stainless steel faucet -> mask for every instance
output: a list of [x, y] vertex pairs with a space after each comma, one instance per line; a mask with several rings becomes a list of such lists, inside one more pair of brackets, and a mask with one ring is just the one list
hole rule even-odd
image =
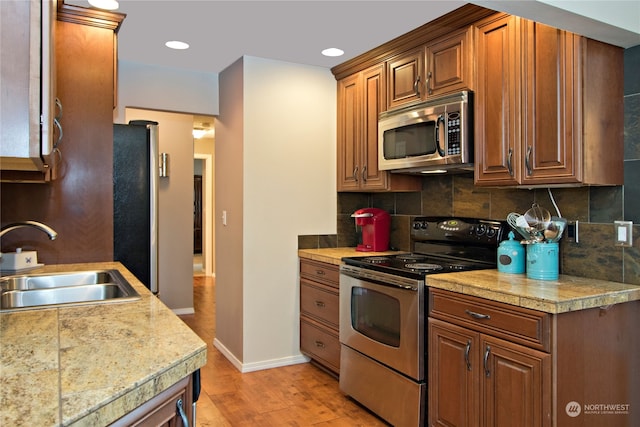
[[37, 221], [22, 221], [5, 225], [0, 231], [0, 238], [9, 232], [15, 229], [19, 228], [28, 227], [32, 227], [40, 230], [47, 234], [50, 240], [55, 240], [57, 236], [57, 232], [47, 225]]

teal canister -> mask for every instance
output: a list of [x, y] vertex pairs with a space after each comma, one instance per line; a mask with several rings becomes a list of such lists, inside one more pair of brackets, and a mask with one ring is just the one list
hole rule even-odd
[[497, 257], [497, 263], [498, 271], [501, 272], [517, 274], [521, 274], [525, 272], [525, 250], [522, 244], [518, 241], [514, 240], [515, 234], [511, 230], [508, 235], [508, 239], [501, 242], [498, 248]]
[[559, 273], [559, 246], [557, 242], [540, 242], [527, 245], [527, 256], [526, 266], [528, 278], [540, 280], [557, 280]]

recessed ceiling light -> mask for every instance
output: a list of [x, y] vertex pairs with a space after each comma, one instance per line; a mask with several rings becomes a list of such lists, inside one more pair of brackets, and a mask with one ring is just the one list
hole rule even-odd
[[119, 8], [119, 4], [117, 0], [89, 0], [89, 4], [94, 7], [107, 10], [115, 10]]
[[172, 49], [180, 50], [184, 50], [189, 48], [189, 44], [184, 42], [178, 41], [169, 41], [165, 43], [165, 47], [166, 46]]
[[340, 49], [336, 48], [326, 48], [328, 49], [324, 49], [321, 53], [326, 56], [332, 57], [336, 57], [341, 56], [344, 54], [344, 51]]

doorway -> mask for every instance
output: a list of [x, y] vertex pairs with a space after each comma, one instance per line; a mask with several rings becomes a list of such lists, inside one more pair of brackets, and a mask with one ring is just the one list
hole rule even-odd
[[[203, 274], [207, 276], [215, 276], [215, 256], [213, 242], [213, 238], [215, 231], [213, 221], [213, 201], [214, 197], [213, 168], [213, 155], [194, 152], [194, 165], [199, 165], [194, 167], [194, 171], [198, 170], [201, 173], [194, 173], [194, 275], [198, 268], [198, 274]], [[196, 222], [197, 210], [200, 210], [200, 230], [198, 230]], [[196, 199], [196, 191], [201, 192], [201, 201]], [[196, 233], [200, 235], [200, 242], [196, 242]], [[199, 254], [196, 249], [200, 249]], [[201, 187], [197, 190], [196, 187]]]

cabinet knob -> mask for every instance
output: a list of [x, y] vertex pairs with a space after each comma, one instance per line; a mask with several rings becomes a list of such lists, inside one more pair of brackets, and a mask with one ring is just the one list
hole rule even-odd
[[316, 347], [321, 348], [325, 348], [325, 344], [321, 341], [317, 340], [315, 342]]
[[326, 306], [324, 302], [319, 300], [317, 300], [316, 299], [315, 304], [318, 308], [324, 308]]
[[316, 269], [316, 274], [320, 276], [322, 276], [326, 274], [324, 270], [322, 270], [318, 269], [317, 271]]

